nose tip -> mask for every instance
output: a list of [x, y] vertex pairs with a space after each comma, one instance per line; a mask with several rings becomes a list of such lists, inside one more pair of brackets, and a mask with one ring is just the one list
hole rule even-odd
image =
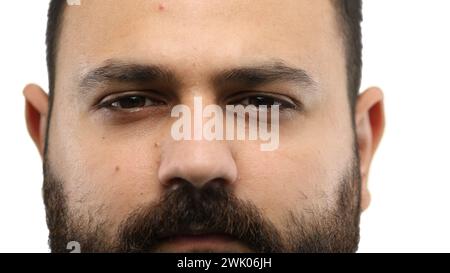
[[199, 189], [209, 183], [224, 185], [229, 185], [235, 182], [238, 176], [235, 161], [227, 144], [219, 141], [186, 141], [184, 140], [171, 143], [162, 149], [161, 158], [161, 164], [159, 168], [158, 177], [161, 184], [166, 188], [176, 187], [181, 182], [187, 181]]

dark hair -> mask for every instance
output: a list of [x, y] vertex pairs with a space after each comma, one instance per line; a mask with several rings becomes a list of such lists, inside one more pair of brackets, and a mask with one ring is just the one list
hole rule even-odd
[[337, 11], [338, 20], [344, 38], [346, 59], [347, 81], [348, 96], [351, 108], [352, 117], [353, 117], [355, 105], [359, 90], [361, 81], [362, 65], [362, 44], [361, 23], [363, 19], [362, 14], [362, 0], [332, 0]]
[[[362, 0], [331, 0], [336, 8], [338, 21], [344, 38], [346, 55], [347, 83], [348, 95], [351, 107], [352, 115], [354, 108], [360, 85], [362, 64], [362, 52], [361, 29], [360, 24], [362, 20]], [[49, 81], [50, 111], [52, 107], [56, 73], [55, 65], [56, 61], [58, 38], [61, 31], [61, 20], [63, 12], [67, 2], [64, 0], [51, 0], [49, 6], [46, 38], [47, 52], [47, 61]]]

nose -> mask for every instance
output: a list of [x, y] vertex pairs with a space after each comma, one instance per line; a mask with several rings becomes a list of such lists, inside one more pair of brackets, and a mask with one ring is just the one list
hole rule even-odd
[[175, 186], [180, 182], [187, 181], [199, 189], [209, 183], [222, 183], [229, 186], [235, 182], [238, 176], [236, 164], [231, 152], [226, 142], [222, 141], [194, 140], [182, 140], [180, 141], [170, 141], [162, 145], [161, 150], [161, 163], [158, 172], [158, 177], [160, 182], [166, 188], [170, 188]]

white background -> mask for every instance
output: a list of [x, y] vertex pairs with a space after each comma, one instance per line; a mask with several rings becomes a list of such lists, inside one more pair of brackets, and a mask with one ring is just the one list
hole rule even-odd
[[[363, 88], [376, 84], [384, 89], [387, 124], [384, 138], [372, 166], [369, 181], [372, 194], [372, 205], [362, 216], [360, 252], [450, 252], [450, 219], [448, 211], [450, 207], [450, 130], [449, 126], [450, 110], [450, 88], [448, 83], [450, 56], [450, 0], [364, 0], [363, 44], [364, 50]], [[24, 101], [21, 91], [27, 82], [36, 82], [47, 89], [44, 39], [48, 0], [16, 0], [2, 2], [0, 10], [0, 84], [0, 133], [0, 252], [48, 252], [44, 207], [41, 196], [42, 172], [40, 157], [27, 134], [24, 119]]]

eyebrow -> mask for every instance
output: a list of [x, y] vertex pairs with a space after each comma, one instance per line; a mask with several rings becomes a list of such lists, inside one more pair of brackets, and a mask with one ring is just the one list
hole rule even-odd
[[112, 60], [106, 60], [105, 64], [86, 73], [81, 79], [80, 84], [81, 89], [87, 89], [94, 88], [99, 85], [108, 82], [144, 83], [154, 81], [171, 82], [175, 82], [175, 75], [171, 72], [158, 65], [149, 65], [130, 63]]
[[[317, 84], [312, 77], [304, 70], [286, 65], [283, 61], [274, 61], [255, 65], [243, 66], [229, 69], [225, 69], [215, 74], [212, 78], [212, 82], [217, 86], [221, 86], [232, 83], [252, 87], [275, 82], [289, 81], [304, 86], [313, 87]], [[80, 88], [83, 90], [94, 88], [102, 84], [109, 82], [144, 83], [153, 82], [161, 82], [177, 84], [182, 81], [177, 79], [175, 73], [169, 69], [159, 65], [153, 65], [139, 64], [110, 59], [105, 61], [103, 65], [88, 72], [81, 77]]]
[[240, 67], [222, 71], [215, 76], [214, 81], [217, 85], [228, 83], [235, 83], [250, 86], [256, 86], [276, 82], [289, 81], [303, 86], [312, 87], [316, 86], [316, 82], [305, 70], [289, 66], [281, 61], [275, 61], [262, 64], [261, 65]]

